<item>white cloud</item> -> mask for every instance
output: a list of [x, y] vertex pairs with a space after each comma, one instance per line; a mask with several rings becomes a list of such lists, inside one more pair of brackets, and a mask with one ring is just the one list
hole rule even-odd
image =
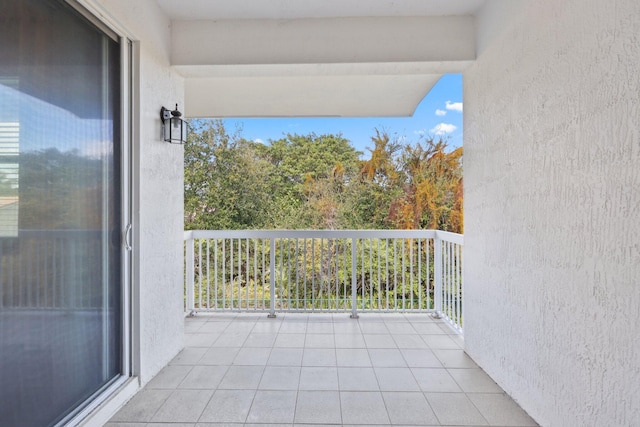
[[421, 136], [423, 136], [427, 133], [426, 129], [422, 129], [414, 131], [414, 134]]
[[463, 103], [461, 102], [456, 102], [446, 101], [446, 109], [449, 110], [456, 111], [462, 113], [463, 111]]
[[430, 130], [430, 133], [439, 136], [454, 132], [457, 128], [456, 126], [452, 124], [440, 123]]
[[259, 138], [256, 138], [254, 141], [255, 143], [264, 144], [263, 140]]
[[435, 112], [436, 116], [444, 116], [448, 113], [446, 112], [448, 111], [444, 110], [437, 109]]

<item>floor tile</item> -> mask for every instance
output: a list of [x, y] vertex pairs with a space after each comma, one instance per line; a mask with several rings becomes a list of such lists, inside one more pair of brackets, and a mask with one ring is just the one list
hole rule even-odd
[[422, 338], [431, 349], [460, 349], [459, 345], [454, 341], [447, 335], [421, 335]]
[[243, 423], [246, 419], [255, 395], [255, 390], [217, 390], [204, 410], [198, 422], [232, 422]]
[[375, 373], [379, 384], [380, 390], [385, 391], [421, 391], [419, 386], [409, 368], [374, 368]]
[[173, 390], [155, 390], [146, 388], [139, 392], [121, 409], [114, 415], [110, 421], [116, 422], [120, 421], [127, 422], [148, 422], [171, 394]]
[[280, 333], [276, 339], [274, 343], [274, 347], [297, 348], [303, 348], [305, 341], [305, 334], [295, 333]]
[[396, 343], [398, 348], [403, 349], [428, 349], [428, 345], [426, 343], [421, 337], [420, 335], [394, 335], [393, 338]]
[[233, 365], [266, 365], [269, 358], [271, 352], [271, 348], [241, 348], [233, 362]]
[[367, 349], [336, 349], [337, 365], [343, 367], [370, 367], [372, 366]]
[[359, 424], [363, 425], [390, 424], [390, 422], [381, 393], [379, 392], [340, 392], [342, 419], [343, 424]]
[[369, 349], [368, 351], [373, 367], [407, 367], [407, 363], [406, 363], [400, 350], [396, 349]]
[[214, 347], [207, 350], [203, 357], [201, 358], [199, 363], [205, 365], [230, 365], [232, 364], [240, 349], [241, 348], [235, 347], [222, 347], [220, 348]]
[[400, 349], [402, 354], [409, 367], [428, 367], [439, 368], [443, 367], [442, 363], [439, 360], [431, 350], [425, 349]]
[[294, 419], [297, 391], [266, 391], [258, 390], [256, 394], [251, 408], [247, 418], [247, 422], [256, 423], [292, 423]]
[[300, 373], [299, 390], [338, 390], [338, 376], [336, 367], [302, 367]]
[[323, 313], [319, 312], [321, 313], [310, 313], [307, 317], [307, 319], [308, 323], [312, 323], [316, 322], [321, 323], [332, 323], [333, 321], [333, 314], [331, 313]]
[[242, 347], [273, 347], [275, 340], [277, 336], [276, 334], [268, 334], [260, 333], [262, 334], [252, 333], [247, 338]]
[[212, 390], [175, 390], [172, 394], [152, 417], [151, 421], [156, 422], [196, 422], [200, 417], [203, 411], [213, 394]]
[[227, 327], [225, 331], [226, 334], [233, 334], [248, 335], [252, 330], [255, 325], [255, 321], [248, 321], [244, 322], [239, 320], [246, 317], [242, 316], [241, 317], [230, 323]]
[[210, 389], [212, 390], [217, 388], [227, 371], [228, 367], [226, 366], [195, 366], [192, 370], [179, 385], [178, 388], [183, 389]]
[[332, 349], [304, 349], [303, 357], [302, 362], [302, 366], [336, 366], [336, 350]]
[[306, 333], [309, 334], [333, 334], [334, 330], [332, 322], [313, 322], [307, 324]]
[[393, 338], [390, 334], [363, 334], [363, 338], [366, 344], [367, 348], [397, 348], [397, 345]]
[[279, 330], [279, 334], [292, 334], [290, 333], [304, 334], [306, 333], [307, 323], [305, 322], [292, 322], [284, 321], [281, 326]]
[[305, 345], [304, 343], [305, 348], [335, 348], [334, 335], [332, 334], [311, 334], [307, 333], [305, 341]]
[[391, 334], [418, 334], [418, 333], [409, 322], [384, 322], [387, 328]]
[[282, 322], [277, 320], [269, 319], [265, 321], [261, 321], [257, 322], [253, 329], [251, 331], [252, 334], [275, 334], [279, 332], [282, 324]]
[[194, 427], [197, 425], [194, 423], [149, 423], [144, 426], [145, 427]]
[[413, 374], [417, 382], [423, 392], [462, 392], [458, 384], [454, 380], [447, 370], [442, 368], [411, 368]]
[[414, 329], [420, 334], [439, 334], [444, 335], [446, 334], [437, 324], [433, 323], [421, 323], [419, 324], [413, 324]]
[[467, 354], [462, 350], [443, 350], [439, 349], [433, 351], [436, 356], [441, 362], [445, 368], [479, 368]]
[[389, 331], [384, 323], [385, 322], [364, 322], [360, 321], [359, 324], [361, 330], [363, 334], [389, 334]]
[[438, 425], [438, 420], [433, 411], [422, 393], [406, 392], [382, 392], [383, 396], [391, 423], [395, 425], [399, 424], [416, 425]]
[[478, 426], [487, 425], [486, 420], [467, 397], [464, 393], [425, 393], [428, 402], [438, 418], [439, 422], [444, 425], [469, 425]]
[[198, 332], [203, 333], [215, 333], [219, 334], [225, 331], [225, 329], [229, 326], [230, 322], [206, 322], [198, 331]]
[[448, 372], [453, 378], [464, 392], [473, 393], [502, 393], [502, 389], [483, 371], [480, 369], [449, 369]]
[[293, 312], [291, 313], [286, 313], [278, 314], [278, 316], [283, 318], [283, 322], [297, 322], [308, 323], [309, 313], [299, 312], [297, 313]]
[[378, 391], [379, 387], [375, 372], [373, 368], [343, 367], [339, 367], [338, 371], [339, 387], [341, 391]]
[[139, 423], [135, 422], [109, 422], [104, 425], [104, 427], [146, 427], [148, 423], [144, 422]]
[[350, 319], [346, 318], [345, 321], [339, 322], [334, 323], [334, 335], [351, 334], [360, 334], [362, 333], [359, 325], [357, 321]]
[[266, 365], [273, 366], [302, 366], [303, 351], [305, 351], [301, 348], [273, 348]]
[[168, 365], [196, 365], [208, 350], [207, 348], [195, 347], [185, 347]]
[[441, 322], [437, 324], [445, 334], [450, 335], [457, 335], [458, 333], [451, 325], [446, 322]]
[[504, 426], [537, 426], [538, 424], [508, 396], [504, 394], [492, 394], [472, 393], [467, 396], [491, 425]]
[[220, 389], [256, 389], [258, 386], [261, 379], [264, 367], [256, 366], [231, 366], [223, 378], [219, 386]]
[[342, 422], [340, 402], [340, 394], [336, 391], [300, 391], [298, 394], [294, 421], [297, 423], [311, 423], [316, 424], [320, 423], [339, 424]]
[[349, 313], [323, 314], [282, 313], [274, 320], [260, 314], [225, 313], [199, 316], [185, 320], [187, 347], [149, 384], [109, 421], [108, 427], [300, 427], [393, 425], [398, 426], [453, 425], [484, 425], [535, 426], [535, 423], [463, 352], [464, 340], [443, 322], [426, 315], [362, 313], [357, 321], [349, 318]]
[[263, 374], [258, 388], [262, 390], [297, 390], [300, 379], [300, 366], [290, 367], [267, 366]]
[[164, 368], [147, 384], [146, 388], [151, 389], [175, 389], [184, 379], [193, 368], [193, 366], [173, 365], [169, 365]]
[[215, 341], [219, 338], [220, 334], [206, 333], [199, 333], [191, 334], [185, 334], [185, 347], [211, 347]]
[[335, 348], [366, 348], [366, 345], [362, 335], [358, 333], [347, 333], [343, 334], [335, 334], [334, 338], [335, 340]]
[[[291, 427], [291, 423], [271, 423], [267, 424], [257, 423], [246, 423], [241, 426], [240, 425], [226, 426], [222, 425], [222, 426], [215, 425], [209, 426], [201, 426], [204, 427]], [[323, 427], [321, 426], [312, 426], [315, 427]], [[195, 427], [201, 427], [199, 425]], [[309, 427], [308, 425], [304, 427]], [[335, 427], [337, 426], [333, 426], [331, 427]]]
[[[392, 313], [387, 313], [381, 314], [381, 318], [385, 323], [394, 322], [407, 322], [406, 317], [404, 313], [400, 313], [400, 312], [396, 313], [390, 312]], [[402, 300], [402, 297], [400, 297], [399, 300]]]
[[249, 334], [248, 333], [244, 334], [234, 333], [224, 333], [213, 343], [212, 347], [242, 347], [247, 338]]

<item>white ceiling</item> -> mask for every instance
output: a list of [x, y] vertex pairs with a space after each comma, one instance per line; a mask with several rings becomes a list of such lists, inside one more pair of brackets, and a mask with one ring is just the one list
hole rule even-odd
[[171, 64], [185, 79], [185, 114], [191, 117], [353, 116], [409, 116], [443, 73], [462, 72], [475, 60], [475, 16], [486, 0], [155, 0], [171, 20]]
[[225, 20], [248, 19], [287, 19], [353, 17], [385, 17], [466, 15], [475, 14], [486, 0], [157, 0], [157, 2], [171, 20]]

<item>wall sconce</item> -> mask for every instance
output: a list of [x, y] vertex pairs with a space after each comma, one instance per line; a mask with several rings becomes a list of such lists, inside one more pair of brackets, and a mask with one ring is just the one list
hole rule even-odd
[[163, 125], [163, 138], [165, 142], [176, 144], [184, 144], [187, 139], [187, 133], [188, 123], [181, 118], [182, 114], [178, 109], [177, 103], [175, 110], [171, 111], [162, 106], [160, 114]]

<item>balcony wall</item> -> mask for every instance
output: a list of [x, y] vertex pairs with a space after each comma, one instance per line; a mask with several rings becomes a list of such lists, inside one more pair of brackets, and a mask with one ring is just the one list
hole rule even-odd
[[640, 60], [640, 4], [635, 0], [604, 1], [489, 1], [478, 20], [478, 59], [465, 75], [465, 281], [466, 300], [465, 336], [467, 353], [543, 426], [635, 425], [640, 417], [640, 292], [637, 283], [640, 262], [638, 208], [640, 204], [640, 80], [637, 73]]

